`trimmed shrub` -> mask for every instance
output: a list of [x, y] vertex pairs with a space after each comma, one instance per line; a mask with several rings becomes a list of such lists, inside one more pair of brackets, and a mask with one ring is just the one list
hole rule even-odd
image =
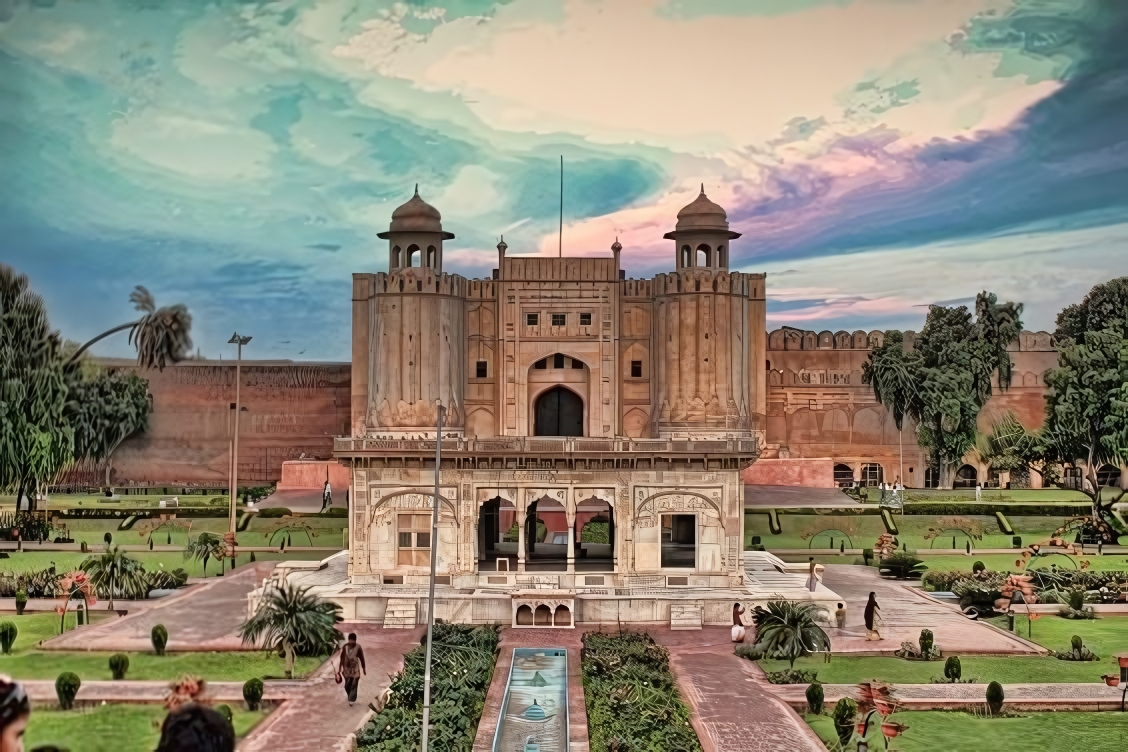
[[226, 704], [219, 704], [214, 707], [214, 710], [224, 717], [228, 723], [233, 725], [233, 712], [231, 707]]
[[1071, 637], [1071, 644], [1072, 650], [1079, 653], [1083, 646], [1083, 639], [1079, 636], [1075, 635]]
[[111, 532], [106, 532], [103, 537], [104, 542], [108, 545], [112, 544], [113, 537]]
[[837, 702], [833, 712], [833, 719], [835, 730], [843, 750], [854, 733], [854, 723], [857, 712], [857, 704], [852, 698], [844, 697]]
[[249, 711], [257, 711], [263, 695], [264, 687], [263, 681], [258, 678], [252, 678], [245, 682], [242, 690], [243, 696]]
[[927, 659], [931, 654], [934, 644], [934, 635], [932, 631], [928, 629], [922, 629], [918, 640], [921, 656]]
[[997, 715], [1001, 711], [1004, 700], [1004, 692], [1001, 684], [996, 681], [992, 681], [988, 686], [986, 692], [986, 699], [991, 715]]
[[60, 705], [63, 710], [70, 710], [73, 706], [74, 700], [81, 686], [81, 681], [79, 676], [72, 672], [64, 672], [58, 676], [55, 684], [56, 692]]
[[816, 682], [809, 685], [805, 693], [809, 712], [816, 715], [821, 715], [824, 708], [824, 693], [822, 685]]
[[975, 561], [972, 566], [972, 570], [973, 574], [981, 572], [986, 570], [986, 565], [981, 561]]
[[944, 671], [944, 677], [953, 682], [958, 682], [962, 674], [962, 667], [961, 662], [958, 656], [949, 656], [945, 662]]
[[874, 557], [874, 553], [872, 548], [864, 548], [862, 551], [862, 557], [865, 565], [867, 566], [871, 565]]
[[806, 684], [815, 683], [817, 679], [817, 672], [793, 669], [783, 669], [785, 670], [774, 672], [765, 672], [770, 683], [777, 684]]
[[109, 662], [109, 667], [112, 673], [113, 680], [124, 680], [129, 667], [129, 660], [128, 656], [122, 653], [117, 653], [110, 657]]
[[9, 654], [18, 634], [18, 627], [11, 621], [5, 621], [0, 624], [0, 650], [5, 654]]
[[280, 518], [286, 516], [292, 516], [293, 512], [289, 509], [284, 507], [272, 507], [258, 510], [258, 516], [262, 518]]
[[161, 624], [157, 624], [152, 628], [151, 635], [151, 641], [156, 655], [161, 656], [165, 655], [165, 650], [168, 640], [168, 633], [166, 628]]

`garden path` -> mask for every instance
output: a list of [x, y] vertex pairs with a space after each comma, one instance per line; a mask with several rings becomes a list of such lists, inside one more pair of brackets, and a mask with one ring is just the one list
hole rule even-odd
[[[826, 565], [822, 582], [847, 602], [847, 627], [828, 629], [834, 653], [894, 654], [904, 640], [917, 644], [921, 629], [933, 630], [936, 645], [949, 654], [1046, 654], [1046, 649], [985, 623], [966, 618], [954, 607], [941, 603], [913, 590], [902, 583], [882, 578], [876, 568], [856, 565]], [[882, 637], [879, 641], [865, 641], [864, 610], [870, 591], [875, 592], [881, 615], [878, 630]]]
[[675, 631], [662, 627], [647, 629], [652, 637], [670, 650], [672, 667], [681, 693], [693, 710], [693, 723], [705, 752], [772, 752], [785, 749], [791, 752], [822, 752], [826, 748], [794, 710], [762, 685], [755, 672], [760, 670], [751, 662], [735, 656], [728, 627], [706, 627], [701, 630]]
[[237, 632], [247, 615], [247, 597], [275, 567], [276, 561], [249, 563], [220, 577], [213, 577], [192, 586], [181, 593], [171, 595], [127, 616], [69, 632], [44, 642], [41, 649], [115, 651], [126, 652], [151, 650], [151, 629], [157, 624], [165, 624], [169, 634], [168, 651], [222, 651], [243, 649]]
[[238, 752], [346, 752], [355, 748], [354, 735], [373, 713], [367, 706], [391, 684], [391, 675], [402, 669], [404, 654], [419, 644], [426, 627], [407, 630], [385, 629], [379, 624], [368, 622], [347, 622], [337, 626], [343, 633], [355, 632], [365, 653], [367, 672], [361, 681], [357, 702], [349, 706], [342, 686], [334, 681], [336, 657], [324, 664], [302, 684], [301, 691], [266, 718], [239, 746]]
[[499, 655], [485, 700], [484, 707], [473, 747], [473, 752], [490, 752], [493, 747], [494, 736], [498, 723], [513, 656], [513, 649], [521, 647], [560, 648], [568, 651], [568, 692], [569, 752], [588, 752], [589, 748], [586, 710], [581, 667], [582, 629], [567, 629], [509, 628], [502, 631], [499, 646]]

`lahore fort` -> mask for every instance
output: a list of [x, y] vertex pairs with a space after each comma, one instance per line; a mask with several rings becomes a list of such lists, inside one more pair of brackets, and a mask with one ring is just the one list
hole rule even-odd
[[[441, 214], [417, 194], [393, 212], [387, 232], [389, 268], [352, 275], [351, 363], [242, 361], [239, 485], [279, 484], [276, 497], [310, 495], [328, 481], [336, 499], [347, 499], [349, 551], [311, 581], [351, 617], [414, 625], [426, 600], [432, 502], [440, 503], [437, 616], [456, 621], [568, 627], [576, 623], [730, 624], [733, 602], [765, 602], [770, 596], [838, 601], [806, 568], [744, 551], [744, 506], [779, 490], [893, 483], [925, 488], [934, 479], [908, 425], [902, 435], [860, 377], [869, 351], [882, 343], [883, 332], [766, 330], [766, 276], [729, 269], [730, 247], [741, 235], [729, 229], [726, 212], [702, 193], [680, 211], [669, 233], [671, 270], [648, 279], [628, 279], [617, 239], [603, 256], [559, 257], [513, 255], [502, 240], [491, 278], [471, 280], [445, 271]], [[235, 363], [190, 359], [147, 376], [154, 405], [147, 432], [126, 442], [115, 454], [110, 478], [119, 494], [142, 488], [226, 488], [234, 419]], [[1014, 386], [994, 396], [980, 419], [1011, 410], [1030, 427], [1040, 423], [1044, 388], [1041, 374], [1056, 362], [1049, 334], [1024, 332], [1013, 346]], [[993, 485], [1009, 482], [970, 462], [958, 469], [957, 483]], [[441, 404], [441, 473], [435, 478], [435, 442]], [[607, 533], [597, 542], [580, 535], [595, 520]]]

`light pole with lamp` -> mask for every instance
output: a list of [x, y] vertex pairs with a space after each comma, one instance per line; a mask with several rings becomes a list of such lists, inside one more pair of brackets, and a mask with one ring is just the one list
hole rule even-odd
[[241, 406], [240, 402], [241, 362], [241, 348], [252, 340], [252, 336], [239, 336], [236, 331], [228, 343], [237, 345], [237, 356], [235, 381], [236, 391], [234, 429], [230, 473], [230, 485], [229, 520], [228, 531], [225, 535], [225, 541], [230, 558], [234, 564], [236, 539], [236, 505], [237, 497], [239, 429]]
[[421, 752], [428, 752], [429, 730], [429, 717], [431, 693], [431, 673], [435, 596], [435, 584], [437, 564], [438, 533], [440, 506], [441, 435], [444, 409], [440, 401], [436, 399], [436, 449], [434, 494], [432, 500], [432, 513], [428, 607], [428, 617], [422, 719]]

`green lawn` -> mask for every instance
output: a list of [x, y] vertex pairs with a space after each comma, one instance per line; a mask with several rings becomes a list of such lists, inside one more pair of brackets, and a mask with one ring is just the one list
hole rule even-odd
[[[1050, 649], [1064, 651], [1070, 649], [1070, 637], [1075, 634], [1081, 636], [1084, 644], [1102, 659], [1098, 662], [1082, 662], [1064, 661], [1051, 657], [1017, 656], [961, 656], [963, 679], [976, 678], [981, 682], [1020, 683], [1032, 682], [1044, 683], [1099, 682], [1102, 675], [1119, 673], [1114, 653], [1128, 651], [1128, 617], [1109, 617], [1093, 620], [1068, 620], [1055, 615], [1047, 615], [1033, 621], [1032, 640]], [[872, 679], [895, 683], [929, 683], [931, 678], [943, 676], [943, 661], [910, 661], [893, 657], [854, 656], [838, 654], [832, 656], [831, 663], [824, 663], [823, 655], [797, 659], [795, 668], [818, 672], [818, 680], [823, 683], [850, 684]], [[786, 660], [764, 660], [759, 663], [766, 671], [777, 671], [789, 667]], [[1019, 635], [1026, 638], [1029, 624], [1023, 616], [1016, 619], [1016, 628]], [[993, 623], [1005, 626], [1005, 619]]]
[[[0, 572], [23, 572], [41, 570], [54, 565], [60, 573], [78, 568], [83, 561], [91, 555], [104, 553], [105, 546], [99, 546], [87, 554], [66, 552], [26, 550], [22, 552], [10, 552], [8, 559], [0, 559]], [[129, 552], [129, 556], [138, 560], [149, 570], [163, 568], [171, 571], [181, 567], [192, 577], [200, 577], [205, 574], [202, 562], [195, 560], [186, 560], [181, 552], [144, 552]], [[285, 553], [267, 552], [254, 553], [256, 561], [279, 560], [321, 560], [332, 554], [326, 551], [308, 552], [289, 550]], [[216, 576], [220, 571], [219, 564], [214, 560], [209, 560], [207, 567], [207, 576]], [[237, 556], [236, 563], [240, 566], [250, 562], [251, 553], [242, 553]], [[229, 560], [224, 560], [224, 567], [230, 569]]]
[[[16, 623], [19, 633], [11, 655], [0, 655], [0, 673], [24, 680], [55, 680], [63, 671], [74, 671], [84, 680], [111, 680], [112, 676], [108, 663], [111, 652], [70, 652], [37, 650], [38, 642], [57, 635], [59, 619], [55, 614], [30, 614], [22, 616], [7, 615], [1, 618]], [[284, 676], [284, 660], [274, 654], [261, 651], [221, 652], [168, 653], [164, 656], [157, 656], [151, 652], [129, 653], [130, 663], [127, 680], [172, 680], [184, 674], [195, 674], [212, 681], [243, 681], [255, 677]], [[321, 664], [322, 659], [299, 657], [295, 665], [295, 677], [305, 677]], [[68, 627], [74, 627], [74, 614], [68, 616]]]
[[[1011, 717], [986, 717], [964, 712], [930, 711], [908, 711], [894, 714], [891, 719], [909, 726], [903, 735], [893, 740], [888, 749], [903, 752], [962, 752], [966, 750], [1012, 749], [1020, 750], [1076, 749], [1081, 750], [1114, 750], [1128, 748], [1128, 713], [1106, 712], [1037, 712]], [[824, 716], [806, 715], [805, 720], [824, 741], [829, 749], [837, 749], [837, 738], [828, 707]], [[867, 737], [871, 751], [884, 749], [881, 731], [871, 723], [871, 732]], [[850, 744], [847, 749], [854, 750], [856, 745]]]
[[[34, 709], [25, 736], [25, 747], [30, 750], [42, 745], [52, 745], [75, 752], [152, 752], [160, 739], [160, 727], [166, 715], [164, 707], [148, 705], [103, 705], [90, 708], [67, 711]], [[233, 705], [233, 722], [237, 736], [243, 737], [267, 714], [263, 711], [250, 712]]]

